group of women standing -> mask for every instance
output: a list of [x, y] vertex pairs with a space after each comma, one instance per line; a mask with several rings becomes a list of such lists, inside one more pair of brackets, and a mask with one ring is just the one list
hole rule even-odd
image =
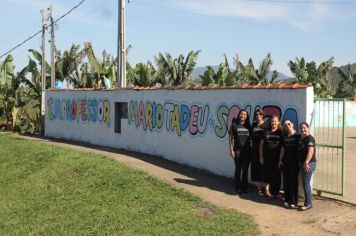
[[[242, 108], [239, 113], [237, 118], [233, 120], [229, 133], [229, 145], [230, 155], [234, 161], [235, 165], [234, 183], [236, 192], [242, 194], [247, 192], [248, 182], [248, 170], [251, 162], [251, 180], [257, 183], [259, 195], [265, 195], [269, 199], [282, 199], [283, 195], [280, 193], [281, 185], [281, 174], [283, 171], [284, 207], [305, 210], [312, 208], [312, 192], [310, 183], [313, 172], [316, 168], [315, 147], [315, 141], [309, 130], [309, 125], [305, 122], [300, 124], [300, 133], [295, 130], [294, 125], [291, 120], [284, 120], [282, 126], [278, 116], [272, 116], [266, 122], [262, 110], [258, 109], [254, 112], [253, 123], [251, 128], [248, 112]], [[297, 207], [298, 199], [298, 176], [300, 172], [301, 174], [305, 196], [305, 200], [304, 205], [299, 208]], [[263, 185], [265, 186], [263, 192]]]

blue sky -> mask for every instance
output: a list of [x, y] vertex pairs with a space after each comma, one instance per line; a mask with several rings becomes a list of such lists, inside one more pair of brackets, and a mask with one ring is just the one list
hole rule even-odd
[[[231, 63], [236, 53], [244, 64], [251, 57], [257, 66], [270, 51], [274, 63], [272, 68], [290, 75], [287, 65], [289, 60], [293, 60], [297, 57], [304, 57], [308, 61], [314, 60], [318, 63], [334, 56], [336, 66], [356, 62], [356, 0], [218, 0], [131, 0], [126, 6], [126, 43], [133, 45], [127, 59], [132, 65], [139, 62], [154, 61], [154, 56], [161, 52], [167, 52], [175, 56], [182, 54], [186, 55], [190, 50], [201, 50], [198, 60], [198, 66], [217, 65], [223, 60], [223, 54], [226, 53]], [[117, 0], [86, 0], [82, 5], [59, 22], [56, 32], [56, 46], [62, 51], [70, 48], [73, 43], [82, 45], [88, 41], [92, 42], [97, 56], [105, 49], [112, 55], [116, 56], [117, 32]], [[41, 26], [41, 20], [40, 9], [48, 7], [53, 2], [55, 10], [55, 18], [59, 17], [81, 0], [0, 0], [0, 55], [39, 30]], [[28, 61], [28, 49], [33, 48], [40, 50], [41, 39], [39, 35], [11, 53], [15, 59], [16, 70], [20, 70]], [[49, 43], [46, 50], [49, 51]]]

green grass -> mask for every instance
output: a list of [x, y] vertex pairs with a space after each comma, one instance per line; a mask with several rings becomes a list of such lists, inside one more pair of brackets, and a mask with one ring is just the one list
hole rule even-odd
[[222, 209], [205, 202], [190, 193], [173, 187], [155, 179], [144, 172], [133, 170], [105, 157], [96, 154], [86, 153], [30, 141], [18, 139], [1, 134], [0, 139], [0, 235], [129, 235], [249, 235], [258, 233], [257, 227], [253, 220], [250, 216], [232, 210]]

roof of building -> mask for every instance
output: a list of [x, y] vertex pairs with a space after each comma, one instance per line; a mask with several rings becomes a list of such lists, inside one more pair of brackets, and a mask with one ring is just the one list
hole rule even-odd
[[222, 86], [210, 86], [190, 85], [186, 86], [168, 87], [162, 87], [158, 86], [150, 87], [136, 87], [116, 88], [112, 88], [108, 89], [104, 88], [91, 88], [69, 89], [51, 89], [49, 90], [56, 91], [105, 91], [128, 90], [135, 90], [139, 91], [144, 90], [208, 90], [231, 89], [303, 89], [308, 87], [312, 87], [309, 85], [294, 83], [296, 84], [281, 84], [259, 85], [254, 85], [246, 84], [242, 85]]

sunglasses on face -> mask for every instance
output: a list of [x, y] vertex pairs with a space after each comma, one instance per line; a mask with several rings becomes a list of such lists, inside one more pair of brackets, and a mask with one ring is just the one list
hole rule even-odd
[[283, 126], [286, 127], [290, 127], [291, 125], [291, 123], [287, 123]]
[[255, 116], [262, 116], [264, 114], [258, 113], [257, 112]]

